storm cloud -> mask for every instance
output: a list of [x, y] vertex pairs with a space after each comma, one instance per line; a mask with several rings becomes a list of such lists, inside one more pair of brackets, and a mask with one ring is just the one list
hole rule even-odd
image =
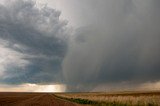
[[77, 29], [74, 37], [70, 40], [69, 49], [67, 54], [63, 62], [63, 74], [68, 84], [70, 89], [75, 90], [91, 90], [95, 87], [103, 85], [107, 85], [105, 89], [109, 88], [113, 83], [112, 90], [114, 87], [114, 85], [125, 82], [125, 85], [132, 86], [137, 86], [147, 82], [152, 82], [159, 81], [160, 71], [160, 56], [159, 58], [160, 50], [160, 12], [159, 14], [160, 9], [158, 4], [160, 3], [158, 0], [120, 0], [103, 0], [99, 1], [95, 0], [89, 0], [85, 1], [84, 0], [80, 1], [76, 1], [73, 3], [80, 2], [78, 8], [83, 9], [83, 15], [86, 14], [85, 17], [81, 17], [85, 20], [80, 21], [84, 26]]
[[[97, 91], [118, 90], [127, 88], [130, 89], [138, 89], [151, 88], [152, 84], [156, 84], [156, 88], [160, 88], [159, 84], [160, 80], [160, 35], [160, 4], [159, 0], [79, 0], [59, 0], [59, 6], [62, 2], [65, 9], [59, 11], [46, 5], [39, 5], [36, 0], [10, 0], [0, 4], [0, 84], [6, 84], [14, 86], [19, 85], [29, 85], [44, 84], [49, 85], [55, 83], [61, 84], [67, 86], [67, 91]], [[62, 12], [64, 20], [66, 14], [68, 14], [68, 23], [60, 18]], [[64, 16], [63, 11], [66, 12]]]
[[59, 19], [61, 12], [54, 9], [50, 8], [45, 5], [41, 6], [41, 7], [37, 5], [35, 1], [29, 0], [9, 0], [11, 1], [0, 5], [0, 33], [1, 49], [0, 47], [1, 53], [1, 75], [0, 82], [3, 83], [12, 84], [35, 83], [40, 83], [45, 84], [52, 83], [56, 83], [62, 80], [58, 78], [62, 75], [60, 74], [61, 68], [61, 63], [66, 52], [67, 46], [67, 33], [66, 28], [67, 22]]

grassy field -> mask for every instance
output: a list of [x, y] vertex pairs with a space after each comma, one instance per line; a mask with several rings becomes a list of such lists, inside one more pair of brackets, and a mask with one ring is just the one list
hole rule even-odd
[[96, 106], [160, 106], [160, 92], [117, 92], [113, 93], [60, 93], [54, 94], [59, 98], [64, 99], [81, 104], [88, 104]]

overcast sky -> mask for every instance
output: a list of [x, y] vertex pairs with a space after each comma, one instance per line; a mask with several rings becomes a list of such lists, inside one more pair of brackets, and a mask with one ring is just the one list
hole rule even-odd
[[160, 29], [160, 0], [36, 0], [33, 1], [29, 0], [9, 0], [9, 2], [2, 0], [0, 4], [0, 91], [19, 91], [20, 89], [23, 91], [99, 91], [122, 90], [156, 90], [160, 89]]

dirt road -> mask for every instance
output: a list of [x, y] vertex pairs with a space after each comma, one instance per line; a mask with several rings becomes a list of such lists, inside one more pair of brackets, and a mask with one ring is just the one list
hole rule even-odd
[[52, 94], [47, 93], [49, 94], [36, 93], [38, 94], [30, 93], [0, 93], [0, 106], [85, 106], [83, 105], [82, 105], [74, 103], [64, 100], [57, 98]]

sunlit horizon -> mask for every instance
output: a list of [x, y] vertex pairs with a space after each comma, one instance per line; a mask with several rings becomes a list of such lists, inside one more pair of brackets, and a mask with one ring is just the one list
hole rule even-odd
[[65, 92], [66, 88], [66, 86], [61, 84], [57, 84], [45, 85], [32, 84], [26, 83], [28, 84], [16, 85], [1, 85], [0, 90], [0, 92], [54, 92], [52, 93], [61, 92]]

